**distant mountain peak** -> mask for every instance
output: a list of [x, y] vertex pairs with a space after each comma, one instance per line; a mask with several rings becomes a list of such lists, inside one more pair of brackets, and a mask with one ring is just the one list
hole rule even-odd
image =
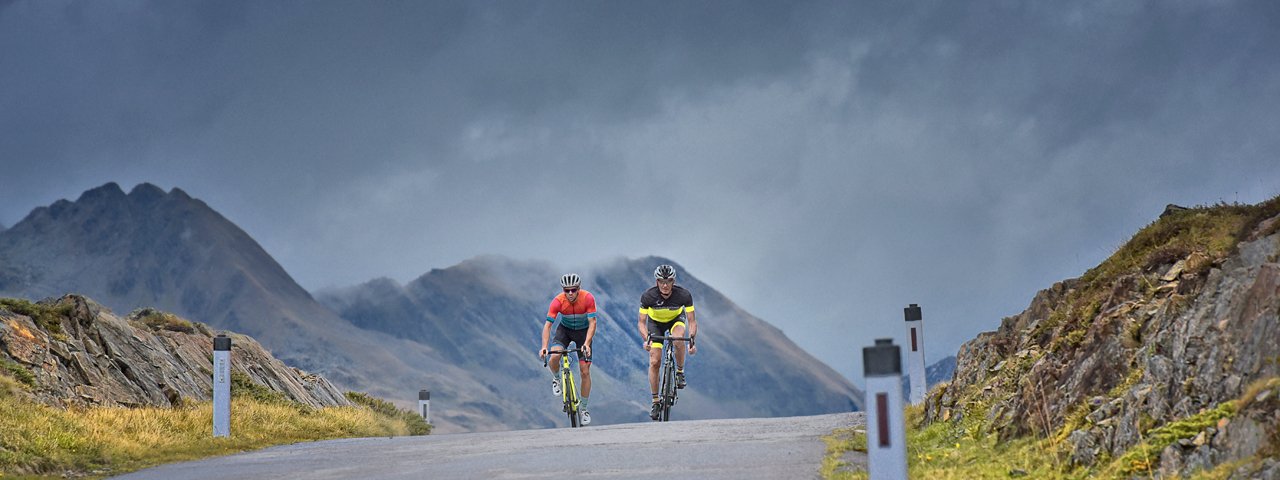
[[[296, 299], [311, 298], [245, 231], [201, 202], [176, 188], [168, 192], [151, 183], [139, 183], [127, 194], [113, 181], [84, 192], [74, 203], [62, 198], [47, 207], [39, 207], [3, 234], [6, 241], [0, 244], [0, 256], [12, 260], [0, 270], [0, 291], [39, 297], [73, 291], [88, 293], [118, 311], [128, 311], [136, 307], [166, 301], [165, 307], [183, 314], [225, 315], [231, 298], [212, 297], [205, 292], [218, 290], [223, 285], [255, 284]], [[215, 318], [201, 318], [216, 324]]]
[[77, 203], [93, 202], [107, 200], [116, 200], [125, 198], [125, 193], [116, 182], [109, 182], [101, 186], [83, 192], [76, 202]]
[[203, 203], [191, 197], [185, 192], [175, 187], [168, 193], [154, 184], [144, 182], [136, 185], [127, 195], [117, 182], [109, 182], [100, 186], [85, 191], [73, 202], [66, 199], [60, 199], [46, 207], [36, 207], [14, 227], [29, 222], [38, 222], [44, 220], [58, 220], [69, 214], [75, 215], [79, 212], [87, 211], [148, 209], [155, 205], [175, 200], [177, 205], [192, 203], [208, 208]]
[[194, 200], [184, 191], [175, 187], [167, 193], [161, 188], [149, 182], [138, 183], [126, 194], [117, 182], [109, 182], [98, 187], [84, 191], [73, 204], [80, 205], [92, 205], [127, 201], [136, 204], [149, 204], [170, 198], [185, 201]]
[[128, 197], [132, 200], [139, 202], [150, 202], [164, 199], [167, 195], [164, 190], [150, 183], [143, 183], [137, 185], [129, 192]]

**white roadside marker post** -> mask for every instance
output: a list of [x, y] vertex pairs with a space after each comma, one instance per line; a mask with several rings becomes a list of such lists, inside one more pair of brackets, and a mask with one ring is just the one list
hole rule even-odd
[[905, 447], [905, 427], [902, 394], [900, 349], [889, 339], [877, 339], [874, 347], [863, 347], [863, 360], [866, 385], [865, 400], [867, 424], [866, 428], [869, 478], [873, 480], [898, 480], [907, 478]]
[[215, 437], [228, 437], [230, 433], [230, 406], [231, 400], [230, 387], [231, 339], [220, 333], [213, 341], [213, 433]]
[[910, 342], [910, 349], [907, 354], [908, 360], [908, 373], [910, 384], [910, 404], [916, 405], [923, 402], [927, 389], [927, 383], [923, 342], [923, 326], [921, 308], [916, 304], [910, 304], [904, 311]]

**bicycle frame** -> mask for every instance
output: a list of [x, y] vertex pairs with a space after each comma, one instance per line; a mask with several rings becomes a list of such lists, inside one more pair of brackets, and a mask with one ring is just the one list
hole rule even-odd
[[678, 396], [675, 379], [676, 368], [675, 363], [674, 343], [680, 341], [691, 342], [691, 337], [684, 337], [649, 335], [650, 342], [661, 340], [663, 344], [663, 361], [660, 376], [660, 386], [659, 395], [661, 404], [658, 421], [664, 422], [669, 421], [671, 407], [675, 404]]
[[544, 361], [544, 369], [549, 363], [551, 355], [556, 354], [561, 355], [561, 367], [559, 371], [563, 404], [563, 411], [567, 414], [572, 428], [581, 427], [581, 420], [579, 408], [580, 403], [569, 357], [570, 353], [582, 354], [581, 349], [573, 349], [571, 350], [550, 350]]

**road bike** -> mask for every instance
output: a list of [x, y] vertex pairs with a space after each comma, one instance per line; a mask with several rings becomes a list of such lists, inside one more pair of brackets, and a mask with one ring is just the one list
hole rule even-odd
[[581, 349], [574, 349], [570, 350], [550, 350], [544, 360], [544, 369], [548, 364], [552, 354], [561, 354], [561, 367], [559, 371], [563, 405], [563, 410], [569, 418], [571, 427], [576, 428], [581, 426], [580, 403], [569, 356], [570, 352], [582, 355]]
[[664, 335], [649, 335], [650, 342], [663, 341], [663, 361], [661, 367], [659, 397], [660, 406], [658, 421], [665, 422], [669, 420], [671, 407], [677, 402], [676, 367], [675, 362], [674, 343], [682, 341], [691, 343], [690, 337], [680, 337]]

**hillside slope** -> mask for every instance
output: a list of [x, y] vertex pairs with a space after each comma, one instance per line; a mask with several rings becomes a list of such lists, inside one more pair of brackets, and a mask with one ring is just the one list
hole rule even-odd
[[1169, 212], [1139, 233], [1105, 262], [1079, 278], [1061, 282], [1037, 294], [1026, 312], [1004, 319], [998, 331], [983, 333], [960, 349], [954, 381], [932, 391], [925, 408], [927, 422], [973, 422], [974, 429], [1008, 439], [1030, 436], [1047, 439], [1065, 460], [1065, 468], [1105, 476], [1181, 476], [1222, 464], [1241, 465], [1241, 479], [1255, 475], [1280, 475], [1280, 402], [1280, 262], [1280, 201], [1280, 197], [1256, 206], [1224, 205]]

